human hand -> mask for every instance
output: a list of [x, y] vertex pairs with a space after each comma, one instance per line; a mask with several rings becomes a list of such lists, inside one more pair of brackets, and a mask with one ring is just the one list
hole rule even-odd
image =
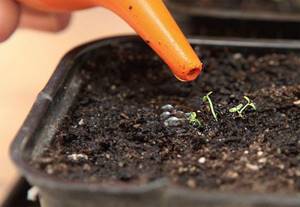
[[57, 32], [62, 30], [68, 26], [70, 19], [70, 14], [66, 13], [48, 13], [35, 10], [22, 5], [14, 0], [0, 0], [0, 42], [4, 41], [10, 37], [18, 27], [32, 28], [35, 29], [53, 32]]

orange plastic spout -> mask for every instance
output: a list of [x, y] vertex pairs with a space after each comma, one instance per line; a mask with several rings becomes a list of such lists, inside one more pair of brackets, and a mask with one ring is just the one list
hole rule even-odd
[[96, 6], [101, 6], [110, 9], [126, 21], [165, 62], [170, 68], [175, 76], [182, 81], [190, 81], [195, 79], [200, 73], [202, 69], [202, 64], [187, 40], [179, 28], [164, 4], [162, 0], [18, 0], [32, 7], [43, 10], [62, 11], [69, 11]]

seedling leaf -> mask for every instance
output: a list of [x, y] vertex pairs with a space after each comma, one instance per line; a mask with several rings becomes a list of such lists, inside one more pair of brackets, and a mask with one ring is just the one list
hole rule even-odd
[[244, 95], [244, 99], [248, 102], [246, 103], [250, 103], [251, 101], [249, 97], [245, 96]]
[[234, 113], [238, 112], [243, 106], [243, 104], [240, 104], [236, 106], [230, 109], [229, 108], [229, 112]]
[[250, 103], [249, 105], [255, 112], [257, 110], [255, 104], [254, 103]]
[[254, 110], [256, 111], [256, 107], [253, 101], [251, 101], [249, 97], [245, 96], [244, 95], [244, 99], [247, 101], [246, 105], [240, 104], [237, 106], [230, 109], [229, 112], [234, 113], [238, 113], [239, 116], [243, 118], [243, 112], [249, 107], [250, 107]]
[[191, 112], [188, 118], [189, 122], [189, 124], [191, 124], [193, 126], [198, 128], [202, 126], [201, 122], [200, 121], [197, 117], [197, 116], [196, 112]]

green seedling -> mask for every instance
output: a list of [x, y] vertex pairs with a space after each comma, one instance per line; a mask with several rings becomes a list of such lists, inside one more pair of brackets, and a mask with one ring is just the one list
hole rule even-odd
[[229, 108], [229, 112], [234, 113], [238, 113], [238, 114], [242, 119], [243, 117], [243, 113], [246, 109], [250, 107], [251, 108], [255, 111], [256, 111], [256, 107], [253, 101], [251, 101], [249, 97], [245, 96], [244, 95], [244, 99], [247, 101], [246, 105], [240, 104], [235, 107], [231, 108], [230, 110]]
[[234, 113], [238, 112], [239, 111], [243, 108], [244, 105], [242, 104], [241, 104], [237, 105], [237, 106], [230, 109], [229, 112]]
[[201, 99], [205, 102], [208, 102], [210, 110], [216, 122], [217, 120], [218, 122], [218, 118], [216, 112], [215, 112], [213, 103], [210, 97], [210, 96], [213, 92], [212, 91], [210, 92], [205, 96]]
[[187, 119], [188, 119], [190, 125], [191, 125], [198, 128], [202, 126], [201, 122], [200, 121], [197, 117], [197, 116], [196, 112], [191, 112], [188, 117]]

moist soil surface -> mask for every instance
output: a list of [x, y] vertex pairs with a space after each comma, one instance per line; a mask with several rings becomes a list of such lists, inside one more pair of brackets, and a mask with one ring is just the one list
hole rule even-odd
[[[261, 53], [239, 53], [228, 48], [222, 49], [197, 48], [205, 64], [205, 69], [200, 77], [192, 83], [182, 83], [175, 79], [157, 57], [146, 51], [136, 51], [125, 47], [120, 48], [111, 46], [100, 51], [83, 66], [83, 75], [87, 77], [87, 81], [50, 144], [41, 155], [30, 161], [33, 166], [58, 179], [107, 184], [119, 183], [140, 185], [162, 178], [168, 178], [172, 184], [204, 190], [261, 192], [300, 193], [300, 57], [295, 54]], [[245, 95], [254, 102], [257, 109], [247, 108], [240, 117], [237, 113], [230, 113], [229, 109], [241, 103], [246, 105]], [[201, 99], [210, 91], [214, 91], [210, 96], [219, 121], [215, 120], [207, 103]], [[189, 123], [184, 113], [195, 112], [201, 125]], [[161, 115], [165, 110], [170, 112], [173, 122], [169, 122], [168, 113]]]

